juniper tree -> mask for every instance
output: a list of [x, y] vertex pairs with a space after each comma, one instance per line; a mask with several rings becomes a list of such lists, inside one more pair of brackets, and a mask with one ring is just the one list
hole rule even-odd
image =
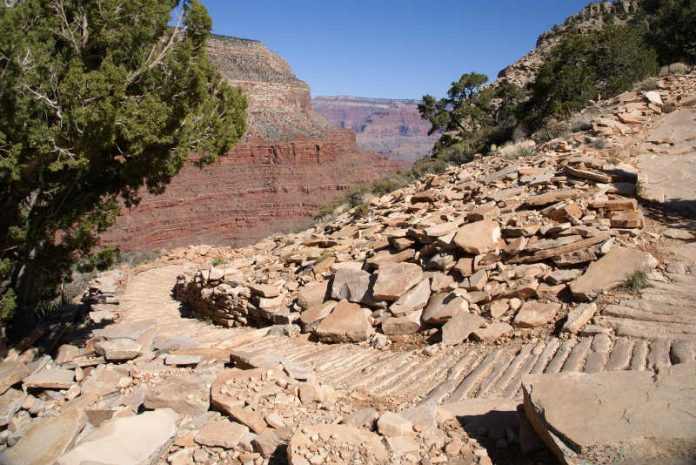
[[205, 43], [211, 28], [211, 19], [198, 0], [21, 0], [0, 4], [0, 213], [0, 318], [6, 321], [15, 309], [18, 315], [27, 315], [39, 304], [55, 297], [58, 284], [67, 279], [76, 260], [108, 261], [111, 251], [98, 248], [98, 236], [116, 220], [121, 200], [128, 206], [137, 204], [143, 190], [159, 194], [192, 154], [197, 154], [196, 163], [203, 165], [226, 153], [244, 133], [246, 102], [240, 91], [226, 85], [205, 54]]

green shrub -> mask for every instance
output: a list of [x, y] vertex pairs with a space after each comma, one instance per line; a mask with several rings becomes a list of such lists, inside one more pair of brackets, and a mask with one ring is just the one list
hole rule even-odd
[[526, 124], [533, 129], [540, 129], [548, 118], [554, 116], [564, 118], [586, 107], [590, 101], [611, 97], [629, 89], [636, 82], [658, 71], [657, 56], [645, 43], [640, 29], [634, 27], [616, 26], [608, 26], [599, 31], [587, 33], [576, 32], [565, 35], [542, 66], [536, 80], [531, 88], [532, 96], [522, 110]]
[[696, 64], [696, 0], [661, 0], [655, 3], [659, 4], [650, 25], [649, 41], [657, 50], [661, 64], [668, 64], [682, 61], [691, 64]]
[[525, 146], [520, 146], [511, 153], [510, 158], [515, 159], [524, 158], [528, 157], [533, 156], [536, 152], [533, 148]]
[[533, 134], [532, 138], [538, 143], [548, 142], [549, 141], [557, 138], [566, 136], [570, 131], [569, 123], [566, 121], [555, 119], [547, 120], [542, 127]]
[[606, 144], [606, 142], [604, 138], [598, 137], [593, 140], [591, 144], [592, 147], [598, 150], [601, 150], [605, 148]]
[[658, 89], [658, 85], [656, 79], [652, 78], [648, 78], [640, 83], [638, 86], [638, 90], [645, 92], [650, 91], [652, 91]]
[[217, 257], [212, 260], [211, 265], [214, 267], [218, 267], [226, 263], [224, 259], [220, 257]]
[[688, 66], [683, 63], [674, 63], [668, 66], [668, 70], [670, 74], [686, 74], [690, 71], [689, 70]]
[[633, 272], [625, 281], [623, 285], [623, 288], [630, 292], [637, 293], [641, 289], [645, 288], [648, 284], [648, 276], [645, 270], [639, 269]]
[[356, 206], [353, 212], [353, 217], [357, 219], [359, 219], [367, 217], [369, 213], [369, 206], [365, 203], [359, 204], [361, 205]]

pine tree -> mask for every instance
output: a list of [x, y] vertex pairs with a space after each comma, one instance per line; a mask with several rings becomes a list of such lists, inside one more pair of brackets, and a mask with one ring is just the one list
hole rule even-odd
[[0, 318], [6, 322], [14, 311], [24, 318], [43, 303], [55, 298], [58, 285], [68, 278], [77, 259], [107, 264], [114, 251], [98, 249], [98, 234], [115, 222], [121, 200], [127, 205], [138, 204], [140, 192], [160, 193], [192, 154], [197, 154], [196, 163], [203, 165], [226, 153], [245, 132], [246, 102], [241, 92], [225, 84], [205, 54], [205, 43], [211, 28], [211, 19], [198, 0], [21, 0], [0, 5], [0, 210]]

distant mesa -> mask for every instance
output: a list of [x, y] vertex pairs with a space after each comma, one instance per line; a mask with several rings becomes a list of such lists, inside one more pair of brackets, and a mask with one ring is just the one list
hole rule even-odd
[[296, 229], [307, 225], [318, 209], [356, 185], [405, 169], [405, 164], [358, 147], [355, 134], [336, 125], [313, 110], [309, 86], [295, 76], [287, 62], [258, 41], [213, 35], [208, 44], [210, 58], [230, 84], [240, 87], [248, 97], [248, 130], [242, 141], [225, 157], [203, 169], [186, 165], [161, 196], [144, 195], [141, 205], [132, 209], [124, 209], [116, 224], [102, 238], [102, 243], [116, 245], [126, 251], [148, 251], [195, 244], [236, 245], [251, 243], [273, 233]]
[[430, 154], [439, 135], [427, 136], [431, 124], [421, 118], [417, 107], [420, 102], [416, 100], [402, 99], [380, 99], [343, 96], [319, 96], [314, 99], [314, 107], [316, 111], [340, 126], [351, 130], [357, 134], [357, 143], [363, 149], [380, 153], [401, 161], [410, 165], [415, 161]]

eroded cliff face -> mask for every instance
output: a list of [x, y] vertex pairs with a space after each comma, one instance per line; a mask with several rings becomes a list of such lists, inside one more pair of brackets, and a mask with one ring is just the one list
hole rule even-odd
[[439, 135], [427, 136], [431, 124], [421, 118], [417, 107], [418, 101], [410, 100], [374, 99], [354, 97], [336, 96], [334, 97], [315, 97], [314, 104], [316, 111], [342, 127], [352, 129], [357, 135], [357, 142], [361, 148], [381, 153], [395, 159], [411, 164], [416, 160], [429, 155]]
[[390, 174], [405, 167], [400, 162], [358, 148], [354, 133], [340, 128], [313, 111], [308, 85], [296, 78], [287, 62], [259, 42], [218, 36], [214, 36], [207, 45], [211, 59], [230, 83], [243, 89], [249, 101], [247, 134], [233, 150], [213, 164], [202, 169], [187, 164], [161, 196], [145, 195], [140, 205], [132, 209], [123, 209], [118, 221], [102, 238], [102, 243], [116, 245], [126, 251], [149, 251], [191, 244], [231, 245], [249, 243], [276, 232], [286, 231], [307, 225], [318, 209], [355, 185]]

